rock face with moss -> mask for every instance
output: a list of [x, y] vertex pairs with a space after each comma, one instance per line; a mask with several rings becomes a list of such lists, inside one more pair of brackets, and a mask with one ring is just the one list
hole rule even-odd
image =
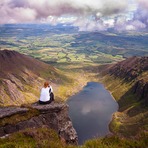
[[12, 133], [23, 130], [28, 128], [32, 128], [33, 131], [35, 127], [36, 128], [42, 127], [43, 129], [44, 127], [53, 129], [58, 133], [59, 137], [67, 143], [73, 144], [77, 144], [78, 140], [77, 134], [75, 130], [72, 125], [72, 123], [68, 115], [68, 105], [64, 104], [54, 103], [52, 103], [48, 105], [39, 105], [37, 103], [27, 107], [14, 107], [0, 108], [1, 115], [0, 116], [0, 137], [5, 136]]

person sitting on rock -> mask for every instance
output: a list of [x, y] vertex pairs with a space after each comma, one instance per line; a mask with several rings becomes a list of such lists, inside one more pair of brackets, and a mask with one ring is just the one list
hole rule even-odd
[[44, 85], [44, 86], [41, 90], [39, 102], [39, 104], [48, 104], [52, 102], [53, 100], [54, 102], [54, 96], [52, 86], [49, 85], [49, 82], [45, 82]]

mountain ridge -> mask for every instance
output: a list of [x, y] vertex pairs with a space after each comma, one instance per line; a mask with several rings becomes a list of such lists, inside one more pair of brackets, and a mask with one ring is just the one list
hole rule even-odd
[[114, 65], [109, 69], [109, 73], [114, 75], [118, 77], [124, 78], [125, 80], [129, 80], [129, 81], [134, 79], [136, 78], [144, 72], [148, 71], [148, 57], [138, 57], [134, 56], [136, 57], [132, 57], [122, 61]]
[[[49, 65], [46, 64], [38, 60], [35, 60], [34, 58], [27, 56], [23, 54], [21, 54], [15, 51], [7, 50], [4, 50], [0, 51], [0, 62], [1, 70], [4, 70], [0, 72], [4, 73], [4, 77], [9, 72], [17, 73], [19, 71], [23, 71], [24, 68], [26, 68], [36, 72], [41, 69], [44, 68], [48, 69], [49, 67]], [[53, 70], [55, 70], [51, 65], [50, 68]], [[23, 68], [22, 66], [23, 64]]]

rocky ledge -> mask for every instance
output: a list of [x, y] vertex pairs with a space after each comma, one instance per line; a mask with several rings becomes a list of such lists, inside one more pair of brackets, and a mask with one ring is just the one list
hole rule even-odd
[[19, 107], [6, 107], [0, 108], [0, 113], [1, 111], [0, 118], [0, 137], [2, 137], [15, 132], [23, 130], [27, 128], [32, 128], [32, 129], [41, 127], [42, 128], [46, 127], [54, 129], [58, 133], [59, 137], [67, 143], [73, 144], [77, 144], [78, 143], [78, 139], [77, 134], [68, 115], [68, 106], [67, 104], [59, 103], [52, 103], [48, 105], [40, 105], [37, 103], [36, 103], [29, 106]]

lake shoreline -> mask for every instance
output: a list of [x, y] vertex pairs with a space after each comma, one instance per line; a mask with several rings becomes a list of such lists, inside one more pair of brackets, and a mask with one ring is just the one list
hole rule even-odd
[[[117, 104], [116, 102], [110, 94], [110, 92], [106, 89], [102, 83], [94, 82], [87, 82], [87, 85], [84, 86], [82, 90], [73, 96], [68, 99], [67, 102], [69, 106], [69, 115], [72, 120], [74, 127], [76, 130], [78, 134], [79, 139], [80, 139], [79, 143], [82, 144], [82, 140], [83, 142], [94, 137], [102, 137], [112, 133], [111, 132], [109, 127], [110, 121], [111, 123], [113, 113], [119, 108], [117, 108]], [[91, 131], [90, 129], [90, 125], [92, 129]], [[91, 122], [94, 120], [96, 122]]]

